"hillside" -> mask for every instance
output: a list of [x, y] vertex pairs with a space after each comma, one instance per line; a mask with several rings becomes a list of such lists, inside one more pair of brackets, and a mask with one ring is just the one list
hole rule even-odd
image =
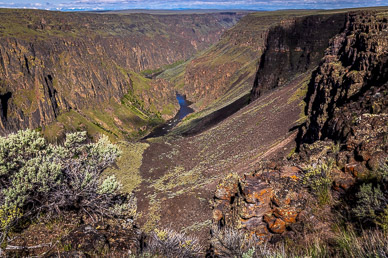
[[[92, 135], [98, 132], [108, 133], [112, 137], [122, 138], [128, 136], [151, 123], [160, 122], [164, 118], [172, 117], [177, 109], [175, 102], [175, 92], [166, 88], [168, 84], [162, 81], [152, 83], [137, 74], [142, 71], [149, 71], [190, 58], [197, 52], [204, 49], [217, 41], [222, 33], [234, 24], [244, 14], [234, 13], [166, 15], [132, 14], [124, 15], [80, 13], [67, 13], [29, 10], [13, 10], [1, 9], [0, 31], [1, 117], [1, 130], [3, 134], [17, 129], [42, 127], [47, 136], [54, 138], [60, 135], [60, 131], [81, 128], [87, 129]], [[46, 126], [56, 120], [60, 122], [48, 127]]]

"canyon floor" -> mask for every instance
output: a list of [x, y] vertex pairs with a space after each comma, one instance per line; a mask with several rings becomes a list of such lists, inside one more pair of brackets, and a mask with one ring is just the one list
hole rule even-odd
[[142, 154], [141, 166], [137, 165], [137, 179], [138, 184], [133, 186], [137, 198], [140, 226], [146, 230], [168, 227], [189, 233], [195, 232], [204, 238], [208, 237], [209, 227], [211, 223], [211, 200], [218, 182], [229, 174], [236, 173], [240, 175], [254, 171], [259, 161], [271, 158], [286, 156], [294, 151], [295, 145], [296, 129], [303, 119], [303, 98], [307, 83], [306, 75], [300, 75], [284, 86], [266, 94], [241, 109], [226, 119], [195, 135], [183, 136], [177, 135], [173, 132], [166, 136], [157, 138], [152, 138], [137, 144], [141, 148], [128, 147], [127, 151], [131, 152], [135, 149], [141, 150], [137, 155]]

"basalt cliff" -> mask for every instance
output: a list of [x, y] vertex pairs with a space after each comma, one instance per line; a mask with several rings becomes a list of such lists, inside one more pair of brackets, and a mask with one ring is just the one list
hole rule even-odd
[[267, 90], [281, 86], [297, 74], [303, 73], [317, 66], [328, 44], [329, 39], [340, 32], [344, 26], [345, 18], [344, 13], [326, 14], [327, 15], [310, 13], [304, 11], [287, 13], [279, 11], [270, 14], [264, 13], [250, 14], [241, 19], [237, 25], [223, 34], [220, 42], [187, 64], [182, 80], [183, 91], [189, 99], [196, 103], [197, 109], [203, 109], [216, 99], [232, 100], [252, 90], [251, 100], [255, 99]]
[[[164, 15], [132, 14], [124, 15], [67, 13], [25, 10], [10, 10], [2, 9], [1, 14], [2, 20], [0, 25], [1, 129], [2, 135], [19, 129], [43, 127], [54, 121], [61, 114], [71, 110], [70, 119], [88, 120], [109, 132], [111, 122], [120, 130], [129, 133], [137, 124], [144, 125], [145, 117], [157, 114], [161, 117], [172, 117], [178, 108], [175, 102], [175, 92], [166, 88], [167, 83], [162, 81], [154, 82], [151, 87], [146, 78], [141, 78], [135, 73], [151, 71], [189, 58], [217, 41], [225, 30], [235, 24], [242, 14], [230, 13], [179, 15]], [[112, 121], [102, 115], [91, 114], [84, 110], [101, 110], [105, 114], [110, 112], [108, 105], [116, 112]], [[126, 115], [118, 106], [122, 101], [128, 106]]]

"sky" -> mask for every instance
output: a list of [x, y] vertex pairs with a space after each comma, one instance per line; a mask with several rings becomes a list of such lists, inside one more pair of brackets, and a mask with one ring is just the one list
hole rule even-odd
[[388, 0], [266, 0], [268, 1], [260, 0], [190, 0], [33, 0], [29, 1], [23, 0], [10, 0], [8, 1], [0, 0], [0, 7], [7, 8], [26, 8], [69, 11], [70, 10], [109, 10], [132, 9], [238, 9], [261, 10], [294, 9], [332, 9], [357, 7], [378, 6], [388, 6]]

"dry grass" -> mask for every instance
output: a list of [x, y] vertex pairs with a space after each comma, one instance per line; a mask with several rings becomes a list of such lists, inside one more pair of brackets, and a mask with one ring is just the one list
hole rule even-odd
[[198, 238], [191, 237], [183, 233], [179, 233], [174, 231], [170, 229], [164, 229], [160, 230], [156, 229], [151, 235], [151, 238], [149, 242], [147, 247], [147, 251], [153, 256], [168, 257], [203, 257], [203, 247], [199, 242]]
[[317, 232], [315, 236], [304, 240], [304, 243], [283, 242], [273, 245], [265, 242], [258, 244], [250, 239], [243, 233], [231, 228], [226, 228], [222, 230], [216, 230], [214, 233], [217, 251], [221, 257], [242, 257], [246, 258], [251, 257], [272, 257], [284, 258], [288, 257], [292, 258], [301, 257], [349, 257], [353, 258], [366, 257], [388, 257], [388, 234], [378, 230], [370, 231], [362, 231], [358, 233], [353, 229], [343, 230], [331, 239], [323, 241]]
[[388, 257], [388, 234], [378, 230], [372, 231], [363, 231], [359, 237], [353, 229], [349, 231], [345, 231], [341, 233], [337, 240], [338, 248], [340, 253], [345, 257], [355, 257], [353, 258], [362, 257]]

